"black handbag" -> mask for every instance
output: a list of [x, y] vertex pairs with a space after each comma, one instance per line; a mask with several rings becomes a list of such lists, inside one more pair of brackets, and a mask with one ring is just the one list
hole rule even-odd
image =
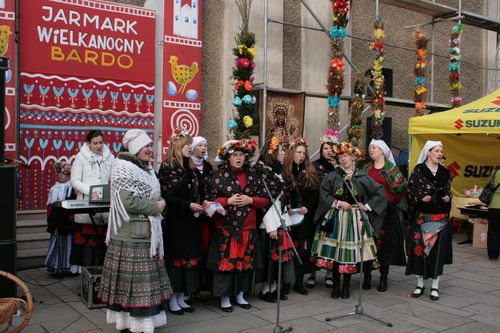
[[500, 184], [498, 184], [494, 186], [495, 175], [498, 170], [497, 168], [494, 173], [492, 175], [489, 181], [482, 191], [480, 197], [479, 195], [479, 200], [484, 203], [484, 204], [489, 205], [492, 199], [494, 194], [498, 188], [499, 188]]

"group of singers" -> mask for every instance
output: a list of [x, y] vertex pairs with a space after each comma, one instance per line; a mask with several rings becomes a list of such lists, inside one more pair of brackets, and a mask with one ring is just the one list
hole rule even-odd
[[[167, 153], [157, 174], [151, 165], [153, 140], [142, 130], [132, 129], [122, 139], [123, 150], [114, 161], [100, 131], [91, 131], [72, 167], [70, 184], [59, 177], [51, 201], [65, 199], [73, 187], [79, 198], [89, 196], [89, 185], [111, 183], [111, 199], [107, 227], [105, 256], [99, 296], [107, 305], [107, 321], [123, 332], [150, 332], [167, 322], [166, 310], [178, 315], [195, 312], [189, 299], [198, 297], [200, 291], [208, 290], [219, 299], [221, 311], [231, 312], [234, 304], [244, 309], [252, 308], [247, 296], [256, 281], [262, 285], [258, 298], [276, 303], [278, 281], [281, 285], [281, 300], [286, 300], [291, 289], [304, 296], [316, 283], [316, 272], [321, 269], [327, 270], [325, 282], [333, 298], [350, 298], [350, 277], [361, 270], [364, 274], [363, 289], [371, 289], [372, 269], [380, 270], [379, 293], [387, 290], [390, 265], [406, 266], [406, 275], [417, 275], [417, 285], [411, 296], [417, 298], [424, 294], [424, 280], [432, 278], [430, 299], [439, 300], [438, 284], [444, 265], [452, 262], [451, 227], [449, 221], [451, 175], [442, 165], [443, 145], [440, 141], [427, 141], [408, 182], [398, 169], [389, 147], [381, 140], [372, 140], [368, 148], [370, 161], [360, 168], [361, 151], [355, 146], [330, 135], [322, 136], [319, 160], [310, 162], [307, 141], [300, 137], [285, 139], [273, 138], [262, 147], [258, 161], [251, 165], [258, 144], [248, 139], [226, 141], [217, 151], [216, 169], [208, 162], [207, 140], [202, 137], [192, 138], [184, 129], [177, 129], [170, 139]], [[85, 245], [95, 239], [96, 232], [80, 228], [73, 239], [82, 248], [70, 257], [90, 258]], [[399, 202], [406, 195], [410, 220], [409, 229], [402, 223]], [[79, 272], [79, 267], [92, 263], [75, 260], [72, 272]], [[285, 231], [276, 220], [283, 216], [290, 222]], [[62, 236], [54, 232], [52, 243], [57, 247]], [[60, 173], [69, 174], [68, 166], [59, 167]], [[283, 272], [281, 280], [277, 281], [279, 264]]]

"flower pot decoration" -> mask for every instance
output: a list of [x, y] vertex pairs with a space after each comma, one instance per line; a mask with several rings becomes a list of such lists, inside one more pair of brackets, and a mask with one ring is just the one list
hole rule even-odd
[[361, 125], [362, 123], [362, 113], [364, 106], [364, 99], [366, 92], [366, 85], [362, 78], [360, 76], [354, 80], [353, 97], [349, 106], [350, 122], [349, 127], [347, 131], [348, 139], [354, 146], [358, 146], [362, 133]]
[[428, 42], [427, 38], [421, 30], [417, 28], [414, 34], [417, 51], [416, 52], [416, 61], [414, 73], [415, 73], [415, 82], [416, 84], [414, 96], [415, 106], [415, 116], [423, 116], [426, 112], [426, 84], [426, 71], [427, 67], [426, 52]]
[[458, 25], [453, 27], [453, 31], [451, 35], [450, 42], [450, 48], [449, 52], [450, 56], [449, 72], [450, 92], [451, 96], [450, 98], [450, 102], [453, 108], [461, 106], [462, 101], [462, 97], [460, 93], [462, 86], [460, 79], [460, 66], [461, 52], [459, 47], [462, 34], [464, 29], [464, 26], [460, 21]]
[[382, 139], [383, 135], [383, 131], [382, 127], [384, 118], [384, 85], [385, 81], [382, 72], [384, 65], [384, 40], [385, 36], [384, 31], [384, 25], [381, 17], [380, 16], [376, 18], [374, 25], [374, 33], [373, 31], [374, 40], [370, 45], [374, 59], [373, 62], [373, 68], [371, 72], [373, 83], [373, 91], [371, 100], [372, 120], [372, 138], [377, 139]]
[[346, 0], [331, 0], [333, 13], [332, 26], [330, 29], [331, 47], [331, 59], [329, 65], [329, 70], [327, 82], [329, 112], [328, 117], [328, 127], [331, 132], [338, 132], [339, 128], [339, 110], [340, 98], [344, 85], [344, 74], [345, 64], [343, 59], [344, 55], [344, 39], [347, 35], [346, 30], [348, 19], [347, 15], [349, 10], [349, 2]]
[[248, 29], [250, 11], [252, 0], [235, 0], [241, 16], [241, 27], [235, 38], [237, 46], [233, 48], [232, 52], [235, 57], [232, 73], [233, 87], [233, 91], [234, 95], [232, 104], [234, 105], [236, 110], [234, 118], [228, 122], [228, 129], [233, 132], [234, 139], [238, 140], [250, 137], [253, 126], [253, 119], [251, 115], [255, 107], [256, 99], [252, 90], [254, 78], [253, 75], [255, 64], [254, 60], [257, 54], [254, 47], [256, 42], [255, 34]]

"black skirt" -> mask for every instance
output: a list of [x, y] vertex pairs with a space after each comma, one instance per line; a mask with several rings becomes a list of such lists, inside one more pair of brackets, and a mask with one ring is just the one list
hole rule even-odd
[[377, 257], [381, 266], [388, 266], [392, 265], [401, 266], [406, 266], [406, 258], [404, 246], [404, 236], [402, 222], [399, 216], [397, 207], [393, 203], [389, 203], [385, 213], [383, 226], [378, 239], [376, 239], [377, 253]]
[[444, 228], [438, 233], [438, 237], [428, 256], [424, 254], [420, 245], [413, 240], [422, 237], [422, 232], [418, 220], [421, 216], [417, 216], [412, 222], [406, 238], [407, 247], [408, 261], [405, 274], [408, 275], [412, 275], [412, 274], [421, 276], [425, 279], [431, 278], [433, 279], [443, 274], [443, 267], [448, 264], [452, 264], [453, 260], [452, 245], [452, 229], [450, 221], [448, 217]]

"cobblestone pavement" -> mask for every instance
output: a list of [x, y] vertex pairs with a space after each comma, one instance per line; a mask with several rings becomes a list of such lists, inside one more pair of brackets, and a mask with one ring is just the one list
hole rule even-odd
[[[434, 302], [429, 299], [430, 280], [426, 283], [425, 295], [418, 299], [408, 297], [416, 283], [415, 277], [404, 275], [404, 268], [392, 268], [389, 277], [389, 290], [383, 294], [377, 291], [378, 273], [374, 273], [371, 291], [363, 291], [363, 308], [365, 313], [379, 319], [393, 323], [393, 327], [389, 328], [364, 316], [357, 315], [326, 322], [324, 318], [344, 315], [353, 311], [357, 303], [359, 278], [355, 275], [351, 282], [351, 298], [346, 300], [330, 298], [330, 290], [324, 287], [324, 272], [318, 272], [317, 286], [306, 297], [291, 291], [288, 300], [281, 303], [281, 319], [283, 327], [293, 326], [293, 332], [346, 332], [403, 332], [422, 333], [427, 332], [500, 333], [500, 261], [489, 261], [485, 249], [474, 248], [470, 245], [456, 245], [465, 235], [455, 235], [454, 252], [454, 264], [445, 267], [445, 272], [440, 281], [440, 301]], [[80, 301], [81, 276], [54, 280], [44, 268], [18, 272], [22, 279], [28, 282], [35, 299], [33, 318], [23, 333], [117, 332], [112, 325], [105, 324], [105, 309], [89, 309]], [[219, 310], [217, 300], [208, 294], [203, 294], [204, 300], [194, 302], [195, 313], [178, 316], [168, 313], [168, 325], [157, 330], [161, 333], [200, 332], [206, 333], [235, 332], [255, 333], [260, 332], [274, 332], [276, 316], [276, 305], [263, 302], [253, 295], [248, 298], [253, 307], [247, 311], [236, 306], [231, 314]]]

